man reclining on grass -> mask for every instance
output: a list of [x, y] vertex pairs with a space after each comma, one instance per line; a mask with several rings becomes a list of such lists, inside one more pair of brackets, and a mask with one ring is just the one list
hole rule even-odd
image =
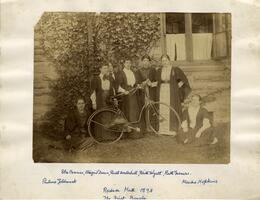
[[188, 108], [184, 110], [182, 123], [181, 125], [182, 129], [178, 135], [177, 134], [177, 138], [178, 142], [185, 144], [194, 144], [195, 146], [199, 146], [209, 144], [216, 144], [219, 140], [215, 137], [214, 132], [212, 125], [213, 118], [212, 113], [208, 112], [201, 104], [201, 96], [197, 94], [194, 94], [191, 98], [191, 102], [189, 103]]

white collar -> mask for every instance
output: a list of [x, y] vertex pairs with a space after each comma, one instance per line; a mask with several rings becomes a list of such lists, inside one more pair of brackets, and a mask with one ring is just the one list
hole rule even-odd
[[99, 76], [101, 79], [102, 80], [104, 76], [101, 72]]
[[130, 69], [128, 69], [124, 67], [125, 68], [122, 70], [127, 71], [129, 72], [130, 70], [132, 73], [132, 70]]
[[200, 109], [200, 106], [196, 107], [190, 106], [189, 105], [188, 110], [197, 111]]

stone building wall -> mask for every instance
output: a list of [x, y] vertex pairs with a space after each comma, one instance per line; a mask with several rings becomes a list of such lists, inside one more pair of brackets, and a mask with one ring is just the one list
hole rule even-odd
[[57, 78], [57, 74], [55, 72], [55, 68], [53, 64], [46, 56], [43, 47], [43, 42], [42, 37], [37, 26], [38, 25], [36, 25], [34, 33], [34, 99], [33, 114], [34, 122], [37, 122], [36, 123], [41, 121], [43, 116], [46, 112], [50, 110], [54, 103], [54, 101], [50, 94], [50, 88], [49, 86], [50, 80]]

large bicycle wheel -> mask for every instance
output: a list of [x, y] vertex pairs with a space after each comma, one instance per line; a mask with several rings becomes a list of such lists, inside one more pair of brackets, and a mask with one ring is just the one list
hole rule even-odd
[[115, 123], [115, 121], [119, 118], [123, 119], [123, 116], [119, 114], [116, 110], [110, 109], [102, 109], [95, 111], [89, 118], [87, 124], [88, 122], [88, 130], [90, 135], [94, 140], [96, 142], [100, 144], [112, 144], [118, 141], [123, 136], [124, 124], [125, 123]]
[[179, 116], [175, 109], [173, 108], [169, 105], [165, 103], [161, 102], [152, 102], [148, 107], [148, 125], [153, 132], [157, 134], [166, 135], [171, 135], [175, 136], [179, 130], [180, 129], [181, 121]]

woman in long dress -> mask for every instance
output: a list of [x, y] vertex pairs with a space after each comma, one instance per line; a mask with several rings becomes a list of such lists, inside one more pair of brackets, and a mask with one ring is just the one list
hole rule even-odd
[[[118, 91], [123, 93], [126, 95], [122, 98], [123, 102], [122, 109], [124, 114], [129, 122], [135, 122], [139, 120], [139, 114], [141, 106], [141, 103], [138, 98], [139, 91], [138, 91], [134, 93], [129, 93], [133, 88], [137, 87], [137, 86], [140, 82], [140, 78], [138, 72], [136, 72], [131, 69], [132, 65], [131, 60], [129, 59], [125, 59], [124, 64], [124, 69], [118, 73], [117, 81], [119, 86]], [[142, 132], [144, 131], [139, 132], [135, 130], [128, 134], [130, 139], [131, 138], [139, 138], [143, 137]], [[135, 126], [139, 128], [140, 128], [140, 124], [136, 122]]]
[[[95, 76], [91, 81], [91, 94], [92, 106], [94, 110], [98, 110], [104, 108], [108, 108], [110, 103], [109, 101], [110, 97], [114, 95], [115, 87], [114, 89], [113, 81], [109, 75], [108, 70], [108, 65], [104, 65], [100, 67], [100, 72], [99, 76]], [[97, 124], [96, 123], [94, 128], [95, 132], [95, 137], [98, 141], [102, 141], [111, 140], [114, 138], [114, 134], [111, 132], [107, 131], [101, 126]], [[105, 125], [109, 124], [109, 123], [112, 119], [111, 113], [103, 113], [102, 117], [101, 115], [95, 118], [94, 120], [95, 120], [101, 124]]]
[[[191, 89], [187, 78], [183, 71], [178, 67], [173, 67], [173, 66], [168, 55], [163, 55], [161, 58], [162, 68], [158, 70], [158, 82], [160, 102], [163, 102], [171, 106], [178, 114], [181, 119], [182, 117], [182, 104], [191, 91]], [[160, 124], [159, 131], [160, 134], [173, 135], [175, 136], [177, 132], [179, 127], [179, 123], [177, 118], [173, 111], [170, 112], [168, 108], [164, 106], [160, 106], [160, 115], [164, 116], [168, 116], [168, 120], [167, 120]]]
[[[141, 107], [147, 104], [149, 99], [156, 102], [158, 101], [158, 98], [156, 98], [157, 94], [157, 82], [156, 78], [157, 76], [156, 74], [157, 72], [154, 66], [151, 65], [151, 59], [149, 55], [144, 55], [141, 60], [142, 64], [138, 72], [140, 79], [140, 80], [143, 85], [144, 89], [140, 91], [139, 100], [141, 104]], [[145, 110], [142, 117], [143, 117], [142, 122], [143, 130], [145, 130], [147, 134], [148, 133], [152, 132], [151, 127], [149, 126], [153, 126], [154, 130], [158, 130], [158, 120], [151, 115], [152, 114], [151, 112], [149, 117], [149, 114], [147, 109], [145, 109]]]

